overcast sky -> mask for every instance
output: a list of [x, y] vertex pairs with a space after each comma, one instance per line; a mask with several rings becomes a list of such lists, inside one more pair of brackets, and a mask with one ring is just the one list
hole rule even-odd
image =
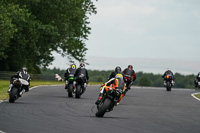
[[[87, 62], [91, 65], [87, 65], [86, 68], [96, 70], [111, 70], [120, 65], [123, 69], [130, 64], [132, 64], [136, 72], [138, 71], [158, 73], [163, 73], [168, 68], [175, 72], [178, 72], [184, 74], [197, 74], [200, 70], [200, 58], [199, 54], [200, 48], [200, 0], [99, 0], [94, 2], [97, 8], [97, 14], [90, 16], [90, 27], [92, 28], [91, 33], [89, 36], [89, 40], [86, 41], [86, 45], [88, 49], [87, 54]], [[55, 67], [65, 69], [68, 67], [66, 58], [61, 58], [59, 55], [55, 54], [55, 59], [56, 59], [50, 67]]]

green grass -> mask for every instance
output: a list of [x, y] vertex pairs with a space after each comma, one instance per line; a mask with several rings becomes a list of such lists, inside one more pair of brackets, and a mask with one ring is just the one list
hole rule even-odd
[[[8, 80], [0, 80], [0, 100], [4, 100], [8, 99], [8, 93], [7, 93], [10, 83], [10, 81]], [[35, 86], [42, 85], [63, 85], [66, 83], [63, 81], [31, 81], [30, 84], [30, 88]], [[89, 81], [89, 85], [95, 85], [97, 84], [100, 85], [104, 83], [95, 82], [91, 82], [91, 84]]]
[[200, 94], [195, 94], [194, 96], [200, 99]]
[[[7, 93], [10, 83], [10, 81], [8, 80], [0, 80], [0, 100], [3, 100], [8, 99], [8, 93]], [[30, 88], [34, 86], [43, 85], [64, 85], [65, 84], [64, 81], [31, 81], [30, 84]]]

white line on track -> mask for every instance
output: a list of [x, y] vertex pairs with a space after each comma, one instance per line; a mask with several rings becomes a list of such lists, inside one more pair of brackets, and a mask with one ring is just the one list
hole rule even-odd
[[4, 132], [0, 130], [0, 133], [7, 133], [5, 132]]
[[[43, 86], [63, 86], [61, 85], [42, 85], [38, 86], [35, 86], [30, 88], [29, 90], [31, 90], [35, 88], [37, 88]], [[0, 100], [0, 104], [1, 103], [9, 100]], [[1, 131], [0, 129], [0, 133], [3, 133], [5, 132], [1, 132]]]
[[191, 95], [191, 96], [199, 101], [200, 101], [200, 99], [193, 95], [198, 94], [200, 93], [194, 93], [192, 94]]

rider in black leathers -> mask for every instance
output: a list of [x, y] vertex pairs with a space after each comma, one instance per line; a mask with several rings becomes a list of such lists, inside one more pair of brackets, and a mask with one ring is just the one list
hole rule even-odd
[[175, 78], [172, 71], [169, 69], [166, 71], [165, 72], [162, 77], [164, 80], [164, 87], [166, 84], [166, 80], [165, 79], [166, 75], [171, 74], [172, 76], [172, 83], [174, 86], [175, 80]]
[[195, 82], [194, 80], [195, 84], [195, 87], [198, 87], [198, 83], [200, 80], [200, 72], [199, 72], [196, 77]]
[[26, 67], [22, 67], [21, 71], [18, 71], [15, 75], [11, 76], [9, 90], [8, 88], [8, 93], [10, 93], [11, 89], [13, 86], [13, 82], [15, 78], [21, 78], [29, 82], [29, 85], [22, 89], [21, 93], [20, 91], [20, 97], [24, 92], [28, 92], [29, 91], [30, 81], [31, 80], [30, 76], [27, 71], [27, 68]]
[[[111, 73], [109, 78], [107, 79], [109, 80], [113, 78], [115, 78], [116, 74], [122, 74], [124, 78], [124, 75], [121, 70], [121, 67], [118, 66], [114, 69], [116, 70]], [[124, 79], [125, 81], [125, 78]]]
[[85, 68], [85, 64], [84, 63], [80, 63], [80, 66], [76, 71], [74, 75], [76, 81], [78, 79], [80, 75], [83, 75], [84, 83], [84, 88], [83, 92], [85, 92], [88, 82], [89, 78], [87, 69]]
[[74, 75], [76, 71], [76, 65], [74, 64], [72, 64], [70, 68], [67, 69], [64, 75], [66, 84], [65, 89], [67, 89], [68, 83], [68, 81], [67, 81], [70, 75], [73, 74]]

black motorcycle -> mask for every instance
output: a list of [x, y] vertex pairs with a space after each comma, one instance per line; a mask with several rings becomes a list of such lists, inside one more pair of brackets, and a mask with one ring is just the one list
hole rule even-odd
[[129, 91], [132, 84], [132, 79], [130, 75], [123, 75], [125, 76], [126, 84], [127, 85], [124, 92], [124, 95], [126, 95], [126, 94], [128, 91], [128, 89]]
[[29, 84], [29, 82], [23, 79], [19, 78], [18, 78], [13, 81], [13, 85], [9, 94], [9, 102], [11, 103], [13, 103], [20, 97], [22, 96], [20, 94], [24, 88], [24, 92], [26, 87], [27, 88]]
[[117, 102], [120, 98], [122, 94], [122, 90], [121, 89], [117, 89], [109, 88], [110, 89], [105, 89], [106, 92], [105, 93], [103, 96], [102, 100], [100, 102], [97, 106], [96, 118], [97, 117], [103, 117], [106, 112], [108, 112], [112, 111], [115, 105], [117, 105]]
[[196, 80], [195, 83], [195, 87], [200, 89], [200, 81], [198, 80]]
[[74, 75], [72, 74], [70, 74], [68, 80], [65, 82], [69, 82], [65, 84], [65, 89], [67, 89], [68, 95], [68, 97], [73, 97], [75, 94], [75, 87], [74, 82], [75, 78], [74, 80]]
[[171, 91], [172, 86], [173, 88], [172, 80], [172, 76], [173, 75], [170, 74], [166, 75], [164, 79], [166, 84], [165, 86], [167, 91]]
[[86, 79], [84, 75], [82, 74], [77, 77], [79, 78], [76, 78], [76, 82], [75, 86], [76, 86], [75, 92], [75, 96], [76, 98], [80, 98], [83, 93], [85, 92], [86, 88], [86, 86], [84, 86], [84, 83], [86, 83]]

